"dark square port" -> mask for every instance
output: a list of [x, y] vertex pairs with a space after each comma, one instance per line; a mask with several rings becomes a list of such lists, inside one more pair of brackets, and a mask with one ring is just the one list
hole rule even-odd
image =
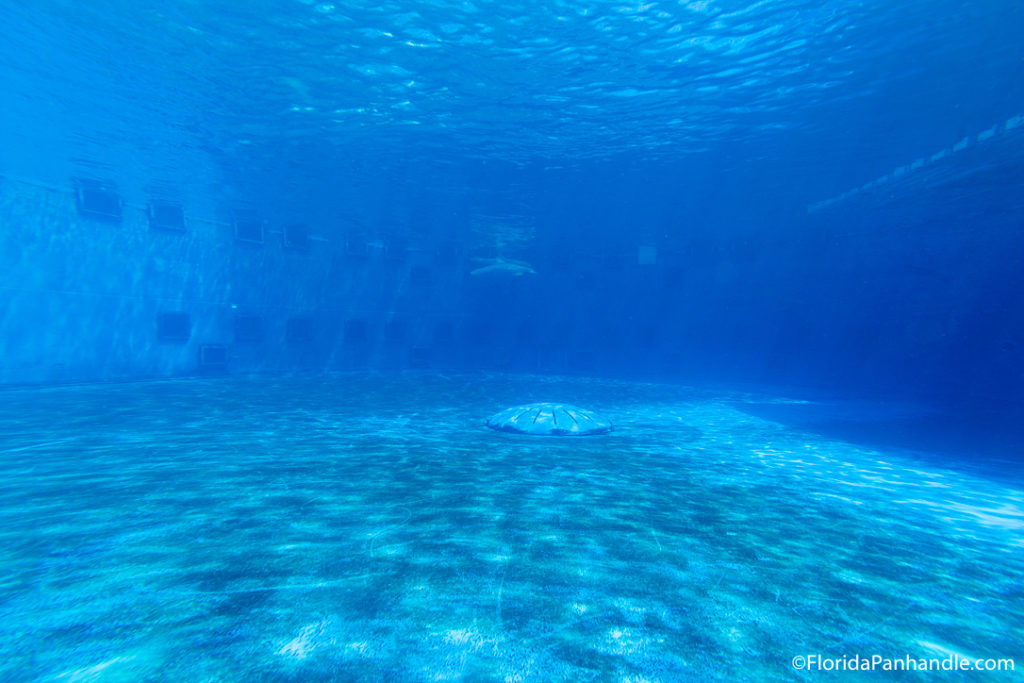
[[636, 330], [634, 339], [637, 346], [642, 349], [651, 350], [657, 347], [660, 343], [662, 339], [662, 332], [658, 327], [651, 325], [642, 327]]
[[294, 224], [284, 226], [282, 232], [282, 240], [283, 248], [290, 251], [301, 252], [308, 252], [311, 246], [311, 241], [309, 231], [307, 226], [303, 224]]
[[264, 240], [264, 226], [262, 221], [251, 219], [238, 219], [235, 223], [235, 232], [236, 240], [243, 243], [254, 244], [263, 244]]
[[410, 271], [410, 283], [414, 286], [424, 288], [428, 287], [432, 284], [433, 278], [433, 272], [431, 268], [421, 265], [419, 266], [414, 266]]
[[548, 253], [544, 262], [546, 263], [546, 269], [555, 272], [564, 272], [580, 266], [585, 259], [575, 255], [575, 251], [567, 247], [563, 249], [558, 249]]
[[394, 240], [387, 243], [385, 247], [385, 253], [388, 260], [393, 263], [398, 264], [404, 263], [409, 253], [408, 245], [403, 240]]
[[590, 372], [595, 370], [597, 365], [594, 352], [589, 349], [575, 349], [569, 356], [568, 364], [570, 372]]
[[440, 346], [445, 346], [452, 345], [455, 340], [455, 325], [453, 321], [449, 320], [441, 320], [435, 327], [433, 339], [434, 344]]
[[453, 243], [447, 242], [440, 245], [436, 252], [436, 261], [437, 265], [443, 268], [448, 269], [455, 267], [458, 263], [459, 259], [459, 252], [458, 247]]
[[185, 231], [183, 207], [179, 204], [161, 201], [152, 201], [148, 207], [148, 214], [150, 227], [157, 230], [181, 233]]
[[591, 270], [576, 271], [573, 283], [574, 288], [580, 292], [589, 293], [599, 290], [601, 278], [598, 274]]
[[362, 319], [349, 319], [344, 324], [344, 342], [347, 344], [362, 344], [366, 342], [368, 338], [366, 321]]
[[597, 327], [592, 338], [602, 340], [602, 344], [605, 348], [616, 349], [620, 348], [623, 344], [625, 340], [625, 336], [623, 328], [619, 325], [614, 323], [606, 323]]
[[366, 241], [360, 237], [353, 236], [345, 239], [344, 251], [345, 255], [352, 259], [362, 259], [368, 257], [368, 251]]
[[190, 337], [191, 329], [190, 314], [182, 312], [166, 312], [158, 315], [157, 322], [157, 336], [159, 341], [170, 342], [186, 342]]
[[573, 337], [573, 329], [569, 324], [562, 322], [556, 322], [547, 331], [545, 338], [546, 344], [562, 347]]
[[431, 359], [431, 354], [429, 348], [419, 347], [414, 347], [409, 354], [409, 367], [415, 369], [424, 369], [429, 367]]
[[493, 325], [490, 321], [482, 320], [473, 320], [465, 329], [466, 341], [472, 345], [483, 346], [490, 344], [495, 339], [495, 330]]
[[608, 271], [612, 271], [624, 269], [629, 264], [630, 258], [629, 259], [630, 250], [622, 245], [615, 244], [603, 255], [603, 266], [602, 270]]
[[261, 343], [264, 339], [264, 333], [262, 320], [260, 316], [254, 315], [237, 315], [234, 320], [234, 342], [242, 344], [256, 344]]
[[285, 337], [288, 344], [297, 346], [309, 344], [313, 340], [314, 332], [313, 320], [307, 316], [295, 316], [287, 320], [286, 325], [286, 333]]
[[679, 265], [674, 265], [665, 269], [661, 274], [659, 285], [662, 290], [666, 292], [675, 292], [681, 288], [685, 282], [687, 274], [687, 270]]
[[351, 260], [361, 260], [371, 258], [377, 258], [386, 253], [387, 248], [384, 242], [378, 239], [372, 239], [368, 240], [359, 236], [352, 236], [346, 239], [345, 246], [345, 256]]
[[516, 329], [516, 341], [522, 344], [531, 344], [537, 340], [538, 334], [536, 323], [530, 320], [520, 322]]
[[216, 344], [204, 344], [199, 346], [199, 368], [203, 371], [220, 371], [225, 369], [227, 365], [228, 354], [226, 345]]
[[387, 323], [385, 327], [385, 342], [390, 345], [395, 346], [403, 344], [406, 340], [408, 335], [408, 323], [404, 320], [392, 320]]
[[115, 223], [122, 221], [123, 209], [123, 203], [113, 186], [89, 181], [81, 181], [77, 184], [75, 193], [77, 208], [80, 214], [89, 218]]

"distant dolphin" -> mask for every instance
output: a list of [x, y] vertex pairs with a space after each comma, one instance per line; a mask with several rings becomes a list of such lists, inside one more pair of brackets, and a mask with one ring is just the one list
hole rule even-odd
[[536, 274], [536, 271], [528, 263], [511, 259], [500, 258], [474, 258], [473, 260], [478, 262], [487, 264], [471, 271], [470, 274], [475, 276], [479, 275], [494, 274], [505, 274], [517, 277], [529, 274]]

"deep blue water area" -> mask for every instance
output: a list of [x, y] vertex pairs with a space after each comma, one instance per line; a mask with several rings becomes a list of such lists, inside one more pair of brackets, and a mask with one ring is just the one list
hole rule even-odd
[[[1024, 131], [1024, 15], [1018, 2], [802, 2], [798, 0], [662, 2], [374, 2], [140, 3], [47, 1], [1, 7], [0, 214], [7, 226], [0, 252], [6, 308], [0, 332], [0, 382], [57, 382], [190, 374], [202, 344], [227, 344], [232, 366], [241, 370], [409, 368], [568, 373], [649, 380], [763, 382], [941, 402], [968, 408], [1000, 405], [1007, 420], [1021, 420], [1021, 240]], [[186, 315], [187, 336], [160, 337], [155, 321], [162, 312]], [[257, 321], [263, 348], [237, 333], [236, 315]], [[168, 229], [151, 218], [161, 208], [178, 217]], [[527, 263], [526, 277], [487, 264]]]

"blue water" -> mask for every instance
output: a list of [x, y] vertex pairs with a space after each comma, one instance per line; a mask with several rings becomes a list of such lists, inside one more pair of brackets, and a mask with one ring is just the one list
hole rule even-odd
[[[1022, 659], [1024, 538], [1024, 201], [1024, 6], [1014, 0], [590, 2], [148, 2], [0, 2], [0, 679], [13, 681], [555, 681], [808, 680], [837, 674], [793, 668], [796, 655]], [[612, 420], [613, 432], [592, 438], [528, 437], [487, 431], [484, 420], [503, 409], [536, 401], [570, 402]], [[1010, 680], [1015, 673], [959, 672], [951, 680]]]

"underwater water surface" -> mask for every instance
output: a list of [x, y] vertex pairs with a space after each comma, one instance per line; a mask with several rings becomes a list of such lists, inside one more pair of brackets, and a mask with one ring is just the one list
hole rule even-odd
[[[906, 449], [887, 451], [835, 440], [752, 415], [743, 406], [800, 403], [784, 396], [622, 382], [529, 376], [338, 374], [281, 378], [202, 379], [4, 390], [0, 408], [0, 679], [7, 681], [580, 681], [807, 680], [831, 675], [792, 669], [795, 655], [1018, 658], [1024, 632], [1024, 489], [985, 473], [951, 469]], [[605, 436], [544, 438], [494, 432], [482, 424], [492, 412], [519, 401], [572, 400], [610, 417], [617, 429]], [[943, 680], [1009, 680], [1016, 674], [945, 673]]]

